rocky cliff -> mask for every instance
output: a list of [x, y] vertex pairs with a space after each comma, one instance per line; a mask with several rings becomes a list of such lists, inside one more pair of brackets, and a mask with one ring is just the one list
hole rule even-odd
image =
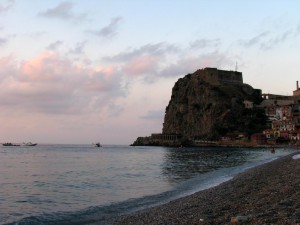
[[[210, 70], [203, 69], [179, 79], [175, 84], [172, 90], [172, 95], [168, 105], [166, 108], [162, 132], [162, 135], [172, 134], [182, 137], [185, 141], [192, 142], [195, 140], [219, 140], [223, 135], [235, 133], [250, 135], [253, 133], [260, 132], [265, 126], [266, 118], [264, 113], [261, 109], [248, 107], [245, 106], [245, 101], [258, 105], [261, 101], [261, 91], [253, 88], [249, 85], [242, 82], [230, 82], [231, 80], [223, 79], [227, 71], [222, 71], [222, 81], [216, 82], [215, 76], [213, 80], [208, 78]], [[240, 77], [242, 73], [236, 72]], [[228, 73], [233, 74], [233, 71], [228, 71]], [[220, 70], [212, 70], [216, 73]], [[140, 139], [140, 143], [144, 139]]]
[[258, 109], [249, 109], [245, 107], [244, 101], [250, 101], [257, 104], [261, 101], [261, 94], [260, 90], [254, 89], [248, 84], [235, 84], [227, 83], [214, 85], [206, 81], [201, 77], [201, 70], [186, 76], [178, 80], [173, 87], [171, 99], [166, 109], [163, 127], [163, 133], [168, 134], [180, 134], [191, 139], [205, 139], [214, 140], [218, 139], [223, 135], [236, 132], [249, 134], [261, 131], [262, 127], [265, 123], [264, 112]]

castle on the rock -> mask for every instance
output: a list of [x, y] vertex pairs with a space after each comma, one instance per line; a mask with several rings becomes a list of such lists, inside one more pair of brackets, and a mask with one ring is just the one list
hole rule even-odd
[[[258, 109], [263, 111], [267, 119], [267, 125], [265, 129], [258, 133], [247, 134], [235, 132], [226, 134], [225, 136], [221, 137], [219, 141], [202, 140], [195, 138], [191, 138], [194, 140], [189, 140], [192, 145], [241, 145], [245, 146], [284, 144], [300, 144], [300, 92], [299, 83], [297, 80], [296, 85], [296, 90], [293, 91], [293, 95], [262, 94], [261, 89], [251, 89], [257, 93], [257, 95], [260, 100], [260, 103], [247, 99], [244, 99], [243, 103], [246, 110]], [[243, 83], [243, 76], [241, 72], [235, 71], [218, 70], [217, 68], [204, 68], [196, 71], [193, 75], [199, 76], [205, 82], [212, 86], [228, 86], [226, 85], [241, 86], [245, 91], [249, 85]], [[180, 145], [185, 137], [181, 134], [177, 133], [164, 133], [154, 133], [150, 136], [146, 137], [139, 137], [133, 145], [169, 145], [173, 146]]]
[[210, 68], [206, 67], [206, 68], [198, 70], [194, 73], [202, 77], [203, 80], [212, 85], [231, 84], [243, 84], [243, 77], [241, 72], [235, 71], [218, 70], [217, 68]]

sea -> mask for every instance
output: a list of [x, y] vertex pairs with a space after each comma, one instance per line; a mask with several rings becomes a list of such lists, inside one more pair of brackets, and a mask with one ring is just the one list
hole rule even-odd
[[40, 144], [36, 146], [20, 146], [0, 147], [0, 224], [30, 225], [41, 224], [61, 225], [92, 224], [105, 224], [112, 219], [118, 216], [165, 203], [178, 198], [212, 187], [229, 180], [239, 173], [296, 151], [292, 149], [277, 148], [273, 154], [269, 149], [229, 148], [207, 147], [197, 148], [140, 147], [113, 145], [105, 145], [99, 149], [89, 145], [68, 145]]

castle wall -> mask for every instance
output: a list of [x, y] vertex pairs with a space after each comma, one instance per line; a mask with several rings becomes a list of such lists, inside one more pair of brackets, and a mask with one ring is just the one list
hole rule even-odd
[[220, 85], [220, 82], [218, 78], [218, 70], [216, 69], [210, 69], [204, 68], [206, 69], [201, 70], [201, 77], [207, 82], [213, 85]]
[[243, 84], [243, 80], [242, 73], [240, 72], [234, 71], [230, 71], [218, 70], [218, 76], [219, 80], [223, 83], [228, 83]]
[[282, 95], [270, 94], [262, 94], [262, 98], [268, 100], [293, 100], [293, 96]]
[[299, 97], [300, 95], [300, 89], [296, 89], [298, 90], [293, 91], [293, 96]]
[[196, 72], [205, 80], [205, 81], [213, 85], [230, 84], [243, 84], [243, 77], [241, 72], [233, 71], [219, 70], [215, 68], [205, 68]]

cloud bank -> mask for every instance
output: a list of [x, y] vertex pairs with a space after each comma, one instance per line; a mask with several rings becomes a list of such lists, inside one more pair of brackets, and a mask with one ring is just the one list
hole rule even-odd
[[8, 110], [17, 110], [21, 112], [38, 112], [48, 114], [75, 114], [88, 113], [102, 110], [106, 107], [110, 107], [116, 99], [126, 96], [127, 92], [126, 88], [122, 83], [122, 79], [114, 69], [109, 67], [99, 68], [92, 68], [81, 65], [76, 65], [68, 59], [61, 56], [55, 53], [46, 51], [34, 58], [21, 62], [17, 62], [12, 56], [0, 58], [0, 101], [1, 109]]

